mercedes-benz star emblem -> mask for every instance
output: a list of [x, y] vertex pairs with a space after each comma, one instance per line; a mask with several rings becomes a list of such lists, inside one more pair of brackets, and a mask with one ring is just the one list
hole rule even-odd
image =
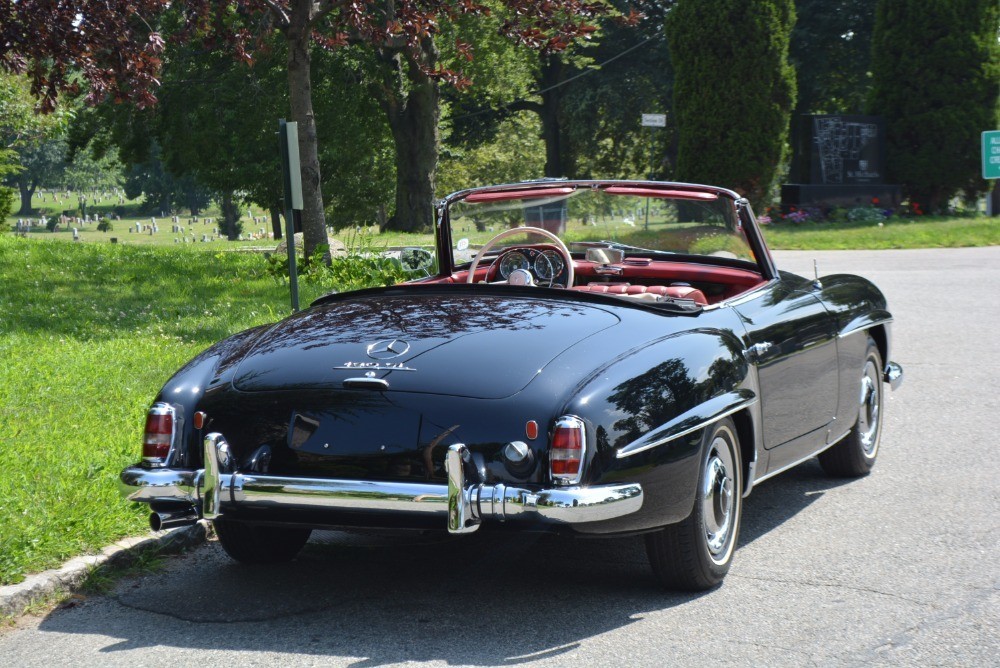
[[390, 340], [383, 340], [370, 344], [367, 348], [366, 353], [370, 358], [378, 360], [386, 360], [395, 358], [403, 355], [409, 351], [410, 346], [406, 341], [395, 339]]

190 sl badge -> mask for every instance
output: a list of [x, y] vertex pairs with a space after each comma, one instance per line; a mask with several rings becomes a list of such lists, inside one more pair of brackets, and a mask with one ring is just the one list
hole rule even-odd
[[408, 366], [402, 362], [388, 362], [384, 363], [374, 362], [354, 362], [348, 361], [339, 366], [333, 367], [335, 369], [366, 370], [385, 370], [408, 371], [416, 371], [416, 369]]

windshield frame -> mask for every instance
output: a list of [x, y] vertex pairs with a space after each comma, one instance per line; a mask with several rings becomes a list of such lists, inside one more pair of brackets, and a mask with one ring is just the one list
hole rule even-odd
[[[542, 197], [547, 190], [554, 195], [584, 188], [597, 190], [628, 191], [632, 194], [642, 192], [643, 196], [676, 199], [698, 199], [702, 197], [718, 199], [732, 207], [733, 215], [739, 222], [754, 259], [750, 262], [744, 260], [739, 262], [753, 264], [766, 281], [778, 276], [773, 260], [760, 232], [748, 201], [732, 190], [719, 187], [685, 183], [632, 180], [582, 180], [543, 179], [518, 183], [471, 188], [455, 192], [436, 202], [436, 220], [435, 227], [440, 276], [450, 276], [466, 265], [454, 262], [453, 249], [457, 239], [453, 239], [450, 221], [450, 207], [471, 197], [485, 201], [501, 201], [508, 194], [510, 199], [517, 199], [516, 193], [523, 192], [531, 198]], [[704, 255], [691, 255], [673, 254], [671, 260], [732, 266], [731, 261]]]

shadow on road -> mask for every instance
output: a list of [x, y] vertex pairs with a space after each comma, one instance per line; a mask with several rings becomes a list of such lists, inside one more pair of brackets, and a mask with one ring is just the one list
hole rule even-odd
[[[559, 536], [482, 531], [458, 538], [410, 533], [387, 536], [320, 531], [295, 562], [278, 566], [242, 566], [230, 560], [214, 542], [181, 557], [170, 559], [161, 572], [121, 581], [109, 596], [95, 598], [74, 609], [53, 611], [41, 624], [42, 631], [120, 638], [101, 651], [111, 653], [161, 645], [193, 649], [291, 653], [328, 657], [359, 667], [416, 661], [444, 661], [452, 664], [499, 665], [524, 663], [572, 651], [582, 640], [630, 625], [648, 613], [695, 601], [700, 595], [668, 593], [659, 588], [648, 567], [641, 536], [604, 540], [576, 540]], [[742, 545], [757, 540], [820, 498], [824, 491], [843, 483], [825, 477], [812, 461], [758, 487], [745, 503]]]

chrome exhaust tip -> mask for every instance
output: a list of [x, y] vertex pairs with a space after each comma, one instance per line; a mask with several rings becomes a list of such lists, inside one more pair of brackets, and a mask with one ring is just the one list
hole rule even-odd
[[183, 526], [187, 526], [195, 524], [198, 520], [198, 514], [192, 509], [170, 512], [152, 512], [149, 517], [150, 528], [155, 532]]

